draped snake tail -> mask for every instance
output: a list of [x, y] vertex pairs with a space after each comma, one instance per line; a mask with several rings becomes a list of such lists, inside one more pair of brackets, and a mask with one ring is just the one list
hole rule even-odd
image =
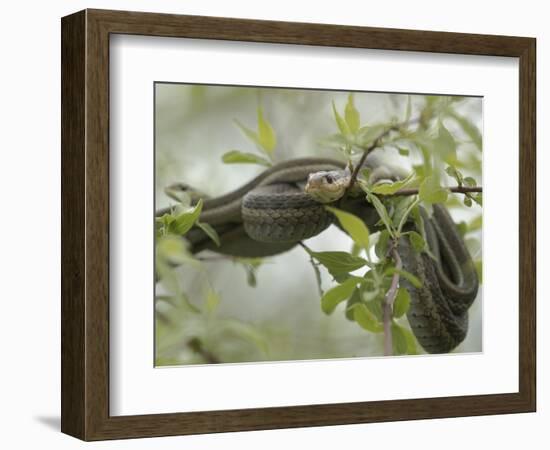
[[421, 209], [426, 237], [431, 255], [425, 252], [419, 254], [412, 247], [406, 235], [399, 240], [398, 250], [405, 270], [414, 274], [422, 281], [422, 287], [416, 288], [407, 280], [402, 278], [401, 283], [407, 288], [411, 297], [411, 302], [407, 317], [412, 330], [421, 346], [429, 353], [447, 353], [454, 349], [465, 339], [468, 329], [468, 310], [477, 295], [479, 283], [473, 262], [458, 231], [447, 210], [443, 205], [435, 204], [433, 208], [433, 217], [429, 217], [424, 209]]
[[[313, 173], [329, 173], [328, 182], [339, 173], [344, 173], [344, 163], [335, 160], [319, 158], [304, 158], [284, 162], [274, 165], [240, 188], [220, 197], [205, 199], [200, 220], [213, 226], [220, 236], [222, 244], [216, 248], [202, 230], [194, 228], [185, 236], [191, 243], [194, 254], [207, 249], [223, 254], [245, 257], [261, 257], [275, 255], [289, 250], [303, 240], [319, 234], [334, 222], [334, 216], [320, 203], [303, 191], [303, 185]], [[422, 287], [416, 288], [402, 277], [400, 282], [411, 293], [411, 303], [407, 316], [412, 330], [421, 346], [429, 353], [448, 353], [464, 340], [468, 330], [468, 310], [476, 297], [479, 285], [473, 262], [450, 215], [444, 206], [436, 204], [431, 217], [421, 208], [426, 240], [431, 254], [415, 252], [406, 235], [399, 240], [398, 249], [405, 270], [413, 274], [422, 281]], [[345, 197], [337, 203], [338, 207], [359, 216], [372, 229], [378, 221], [376, 211], [362, 197], [356, 198]], [[416, 229], [414, 223], [407, 223], [408, 230]], [[161, 210], [156, 215], [160, 215], [167, 210]]]

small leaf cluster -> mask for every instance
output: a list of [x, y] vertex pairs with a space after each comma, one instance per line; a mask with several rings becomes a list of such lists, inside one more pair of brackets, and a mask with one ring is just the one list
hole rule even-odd
[[[415, 174], [411, 174], [403, 179], [392, 183], [382, 182], [368, 183], [368, 175], [358, 183], [366, 195], [366, 201], [375, 208], [379, 217], [379, 221], [377, 225], [382, 227], [377, 245], [377, 254], [380, 258], [389, 252], [389, 245], [396, 245], [400, 238], [407, 236], [416, 251], [423, 251], [427, 249], [424, 234], [424, 228], [419, 206], [423, 199], [421, 193], [417, 196], [391, 196], [403, 188], [417, 185], [418, 181]], [[422, 234], [413, 230], [405, 230], [405, 225], [410, 219], [414, 222], [417, 230], [420, 230]]]
[[247, 138], [255, 144], [258, 153], [244, 152], [237, 150], [231, 150], [225, 153], [222, 157], [223, 162], [227, 164], [243, 163], [246, 164], [257, 164], [268, 167], [272, 165], [273, 161], [273, 156], [277, 143], [276, 133], [271, 125], [265, 117], [262, 108], [258, 106], [257, 113], [257, 131], [246, 126], [236, 119], [234, 121], [237, 126]]
[[[190, 253], [184, 236], [194, 226], [198, 226], [215, 242], [219, 245], [219, 238], [213, 228], [198, 220], [202, 207], [202, 200], [192, 207], [179, 207], [170, 214], [166, 214], [157, 219], [156, 264], [156, 271], [158, 279], [157, 290], [162, 288], [167, 294], [156, 296], [156, 364], [163, 365], [221, 362], [225, 359], [232, 360], [236, 357], [227, 353], [222, 344], [229, 339], [233, 342], [241, 342], [235, 348], [248, 353], [257, 353], [257, 359], [265, 359], [268, 354], [268, 339], [257, 327], [242, 321], [220, 317], [217, 312], [222, 299], [219, 292], [213, 287], [203, 262]], [[181, 277], [177, 268], [182, 265], [196, 271], [204, 292], [202, 304], [198, 305], [191, 302], [181, 283]], [[249, 285], [256, 286], [256, 272], [261, 263], [261, 259], [243, 258], [234, 258], [234, 262], [242, 264], [245, 269]]]
[[[414, 251], [428, 253], [420, 207], [438, 203], [456, 206], [482, 204], [482, 194], [450, 195], [448, 188], [451, 184], [468, 187], [476, 185], [476, 178], [480, 179], [482, 140], [478, 129], [468, 118], [459, 112], [461, 99], [456, 97], [425, 96], [422, 105], [416, 99], [414, 106], [409, 95], [403, 110], [398, 113], [402, 120], [395, 118], [385, 123], [364, 125], [353, 94], [349, 94], [344, 107], [340, 109], [332, 102], [332, 112], [337, 132], [322, 141], [327, 146], [338, 150], [350, 162], [357, 155], [375, 150], [392, 151], [411, 168], [410, 175], [396, 182], [370, 180], [369, 171], [362, 171], [357, 181], [366, 202], [376, 209], [379, 220], [370, 230], [360, 218], [332, 206], [326, 206], [353, 241], [353, 249], [349, 251], [315, 251], [303, 245], [313, 263], [320, 292], [322, 311], [331, 314], [344, 304], [346, 317], [368, 332], [380, 334], [384, 332], [384, 309], [392, 280], [396, 276], [419, 288], [421, 282], [416, 276], [396, 267], [393, 251], [401, 239], [407, 239]], [[201, 264], [188, 251], [183, 237], [193, 227], [200, 227], [219, 246], [219, 238], [213, 229], [199, 220], [203, 203], [199, 200], [194, 206], [180, 204], [171, 213], [157, 219], [157, 261], [162, 260], [167, 270], [174, 271], [172, 264], [187, 264], [197, 267]], [[235, 119], [236, 125], [255, 148], [254, 152], [231, 150], [223, 155], [223, 162], [230, 164], [239, 163], [256, 164], [267, 167], [272, 165], [277, 142], [275, 131], [259, 106], [255, 130]], [[393, 300], [390, 324], [394, 354], [415, 354], [417, 350], [416, 340], [406, 324], [405, 316], [410, 306], [410, 293], [399, 284]], [[163, 273], [162, 281], [177, 300], [186, 304], [187, 312], [212, 320], [222, 299], [207, 281], [203, 306], [199, 308], [189, 302], [173, 276]], [[234, 258], [245, 268], [248, 284], [256, 286], [256, 272], [262, 259]], [[469, 223], [459, 223], [459, 231], [472, 237], [481, 228], [481, 215]], [[262, 348], [261, 340], [254, 329], [243, 324], [241, 333]], [[319, 268], [328, 271], [335, 284], [323, 292]], [[418, 195], [406, 196], [396, 195], [401, 189], [418, 188]], [[200, 336], [203, 348], [212, 350], [211, 339], [206, 334]], [[479, 258], [474, 261], [480, 277], [482, 262]], [[470, 152], [460, 150], [467, 145]]]
[[[332, 313], [340, 303], [346, 302], [346, 316], [369, 332], [378, 333], [383, 331], [383, 312], [391, 280], [396, 275], [407, 280], [413, 287], [421, 287], [421, 281], [416, 276], [396, 267], [393, 252], [401, 239], [408, 239], [413, 251], [430, 253], [426, 240], [423, 221], [419, 207], [451, 201], [450, 191], [443, 182], [444, 166], [448, 175], [459, 187], [476, 185], [475, 177], [462, 175], [461, 169], [468, 166], [481, 167], [477, 155], [465, 163], [459, 156], [459, 143], [446, 125], [446, 121], [453, 120], [479, 151], [481, 148], [481, 138], [478, 130], [469, 120], [458, 113], [455, 107], [461, 98], [427, 96], [418, 120], [413, 122], [411, 96], [407, 98], [403, 120], [361, 128], [359, 111], [355, 107], [353, 94], [350, 94], [342, 115], [332, 103], [333, 115], [339, 132], [324, 140], [324, 144], [342, 151], [348, 159], [357, 152], [369, 152], [377, 148], [388, 150], [392, 149], [412, 163], [412, 171], [409, 176], [395, 182], [371, 180], [370, 170], [363, 170], [357, 182], [365, 195], [366, 202], [375, 207], [379, 218], [374, 239], [358, 225], [362, 220], [347, 213], [328, 208], [337, 216], [341, 226], [354, 240], [352, 252], [310, 252], [310, 256], [327, 269], [338, 284], [323, 294], [320, 305], [326, 314]], [[410, 330], [399, 322], [411, 305], [409, 292], [401, 285], [395, 294], [392, 311], [391, 330], [394, 354], [416, 353], [416, 341]], [[481, 194], [465, 194], [462, 200], [469, 207], [475, 202], [481, 205]], [[400, 197], [397, 192], [408, 187], [418, 189], [418, 195]], [[362, 268], [368, 269], [361, 277], [352, 272]], [[481, 269], [481, 260], [475, 260], [476, 268]], [[368, 257], [372, 248], [377, 259]], [[464, 224], [464, 233], [468, 231], [469, 224]], [[478, 226], [472, 222], [471, 232]], [[415, 226], [405, 226], [410, 222]], [[364, 250], [366, 257], [360, 256]]]
[[208, 224], [200, 221], [199, 218], [202, 211], [203, 204], [203, 200], [199, 199], [197, 203], [193, 206], [185, 206], [181, 204], [171, 212], [156, 218], [157, 229], [157, 238], [168, 235], [184, 236], [194, 225], [203, 230], [212, 241], [218, 246], [220, 246], [220, 239], [218, 234], [214, 228]]
[[378, 140], [379, 140], [381, 135], [385, 134], [391, 127], [386, 124], [361, 125], [361, 120], [360, 113], [356, 107], [354, 101], [354, 95], [350, 92], [342, 116], [339, 112], [333, 100], [332, 105], [332, 110], [337, 128], [338, 132], [327, 137], [320, 141], [322, 145], [339, 150], [348, 159], [353, 155], [366, 149]]
[[[357, 216], [327, 205], [328, 210], [335, 215], [341, 226], [352, 239], [356, 250], [352, 253], [340, 251], [317, 252], [305, 247], [311, 257], [328, 271], [337, 284], [322, 294], [321, 307], [326, 314], [332, 314], [339, 304], [346, 303], [346, 317], [368, 332], [381, 334], [384, 330], [383, 321], [383, 310], [387, 292], [393, 275], [397, 272], [402, 276], [408, 278], [414, 285], [419, 286], [420, 282], [415, 276], [404, 271], [396, 269], [392, 260], [388, 257], [390, 236], [397, 235], [397, 226], [390, 225], [391, 231], [387, 229], [376, 233], [377, 239], [373, 239], [366, 224]], [[410, 296], [406, 288], [400, 287], [397, 292], [392, 312], [392, 333], [398, 337], [394, 341], [394, 354], [416, 354], [417, 350], [414, 336], [408, 329], [397, 321], [406, 314], [410, 304]], [[389, 225], [396, 218], [387, 211], [383, 205], [379, 205], [381, 216], [386, 217]], [[361, 277], [354, 273], [361, 269], [367, 269]], [[374, 249], [377, 257], [376, 262], [370, 255]]]
[[[168, 365], [216, 363], [231, 361], [242, 358], [242, 353], [251, 356], [256, 360], [267, 359], [270, 351], [268, 336], [260, 328], [244, 321], [224, 317], [218, 312], [221, 301], [220, 294], [211, 287], [207, 287], [203, 295], [203, 300], [201, 306], [194, 306], [184, 293], [182, 297], [171, 295], [157, 295], [155, 299], [156, 338], [155, 365]], [[226, 345], [229, 341], [233, 345]]]
[[[456, 181], [459, 187], [472, 187], [477, 186], [476, 180], [472, 177], [466, 177], [455, 167], [450, 165], [446, 169], [446, 173]], [[481, 206], [482, 206], [482, 193], [478, 193], [474, 194], [470, 193], [464, 193], [463, 204], [470, 208], [474, 202]]]

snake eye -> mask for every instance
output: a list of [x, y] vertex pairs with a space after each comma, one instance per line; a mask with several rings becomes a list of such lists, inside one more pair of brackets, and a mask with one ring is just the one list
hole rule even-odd
[[332, 184], [334, 181], [333, 177], [331, 175], [327, 175], [326, 174], [325, 179], [328, 184]]

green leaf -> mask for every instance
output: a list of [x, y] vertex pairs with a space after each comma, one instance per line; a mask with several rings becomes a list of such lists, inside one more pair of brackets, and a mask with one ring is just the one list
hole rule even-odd
[[370, 185], [368, 181], [371, 178], [372, 172], [371, 168], [367, 167], [365, 167], [360, 169], [360, 175], [358, 176], [358, 180], [359, 182], [363, 182], [362, 186], [363, 186], [365, 192], [369, 192], [370, 190]]
[[218, 293], [212, 289], [209, 289], [206, 296], [205, 305], [207, 312], [211, 313], [215, 311], [217, 308], [220, 302], [220, 297]]
[[166, 235], [157, 240], [156, 251], [157, 263], [166, 266], [166, 261], [175, 264], [181, 264], [188, 263], [195, 266], [199, 266], [199, 261], [194, 258], [189, 252], [186, 247], [185, 240], [178, 236], [172, 235]]
[[445, 170], [448, 175], [455, 179], [458, 185], [462, 186], [464, 179], [460, 171], [457, 170], [455, 166], [449, 165]]
[[181, 235], [185, 235], [192, 227], [198, 219], [202, 210], [203, 202], [201, 198], [196, 205], [191, 209], [187, 211], [180, 213], [170, 224], [170, 232]]
[[403, 223], [402, 227], [406, 221], [407, 217], [417, 198], [413, 196], [404, 196], [402, 197], [392, 198], [393, 210], [391, 215], [393, 227], [398, 230], [401, 223]]
[[339, 272], [330, 272], [329, 270], [329, 272], [333, 278], [337, 283], [342, 283], [348, 279], [351, 275], [349, 273]]
[[426, 242], [422, 236], [417, 232], [411, 230], [408, 234], [409, 240], [414, 250], [418, 253], [423, 252], [426, 247]]
[[388, 248], [390, 237], [390, 235], [387, 229], [383, 229], [380, 233], [378, 240], [375, 246], [375, 253], [378, 258], [382, 260], [386, 258], [388, 252]]
[[239, 150], [232, 150], [225, 153], [222, 157], [222, 161], [227, 164], [243, 163], [248, 164], [257, 164], [268, 167], [271, 166], [271, 162], [262, 157], [252, 153], [237, 151]]
[[422, 237], [426, 236], [424, 221], [418, 205], [417, 205], [411, 210], [410, 217], [413, 219], [416, 229]]
[[218, 247], [221, 245], [219, 236], [215, 229], [210, 225], [209, 224], [197, 221], [196, 225], [204, 231], [207, 235]]
[[430, 204], [437, 203], [443, 203], [447, 200], [448, 196], [448, 191], [442, 188], [439, 184], [437, 179], [434, 175], [430, 175], [424, 179], [420, 186], [419, 191], [419, 198], [426, 203]]
[[401, 327], [401, 331], [404, 335], [406, 339], [407, 343], [407, 354], [411, 355], [415, 355], [418, 354], [417, 346], [417, 342], [416, 338], [412, 332], [408, 329], [403, 327]]
[[395, 224], [398, 219], [397, 226], [397, 233], [400, 234], [403, 228], [408, 221], [411, 215], [416, 222], [414, 214], [418, 209], [418, 203], [420, 202], [419, 198], [415, 196], [412, 201], [406, 203], [405, 201], [402, 207], [406, 206], [406, 208], [403, 212], [402, 209], [396, 209], [393, 222]]
[[256, 271], [255, 269], [248, 266], [245, 266], [246, 273], [247, 277], [247, 284], [251, 287], [257, 287]]
[[457, 208], [461, 208], [463, 205], [462, 200], [462, 196], [456, 195], [449, 195], [445, 205], [448, 209]]
[[396, 197], [391, 199], [391, 205], [390, 214], [392, 221], [393, 227], [397, 230], [401, 220], [405, 221], [406, 219], [405, 215], [409, 207], [414, 201], [417, 197], [407, 196], [400, 197]]
[[370, 301], [364, 302], [364, 304], [367, 308], [375, 317], [379, 322], [383, 322], [383, 304], [385, 297], [384, 293], [382, 291], [380, 295], [377, 299]]
[[428, 174], [428, 171], [426, 170], [426, 166], [422, 164], [418, 164], [420, 165], [413, 165], [413, 169], [416, 175], [417, 179], [421, 182], [423, 181]]
[[471, 140], [480, 151], [482, 148], [482, 138], [479, 129], [468, 119], [460, 115], [454, 111], [450, 111], [451, 116], [460, 126], [465, 133]]
[[276, 143], [276, 137], [275, 133], [273, 129], [267, 120], [263, 117], [263, 113], [262, 108], [258, 107], [258, 137], [260, 146], [262, 147], [267, 154], [271, 155], [275, 149]]
[[156, 217], [155, 220], [156, 222], [161, 224], [165, 226], [169, 226], [175, 219], [175, 216], [171, 214], [167, 213], [165, 213], [160, 217]]
[[380, 287], [375, 284], [371, 287], [367, 287], [366, 285], [363, 286], [361, 290], [361, 296], [363, 300], [367, 303], [370, 303], [380, 297], [381, 291]]
[[480, 214], [471, 221], [468, 225], [468, 231], [470, 232], [478, 230], [482, 228], [482, 215]]
[[403, 316], [408, 310], [410, 306], [410, 295], [407, 289], [401, 286], [398, 290], [394, 303], [393, 308], [393, 316], [396, 318]]
[[377, 124], [379, 125], [365, 126], [360, 128], [357, 133], [357, 141], [358, 145], [365, 147], [371, 144], [383, 134], [386, 130], [388, 126], [381, 124]]
[[234, 119], [235, 124], [236, 124], [246, 137], [257, 145], [261, 147], [261, 145], [259, 137], [257, 133], [251, 129], [242, 124], [241, 122], [236, 119]]
[[362, 283], [363, 279], [359, 277], [350, 277], [341, 284], [336, 286], [325, 292], [325, 293], [321, 299], [321, 306], [323, 311], [327, 314], [331, 314], [334, 310], [338, 304], [347, 299], [351, 296], [357, 284]]
[[482, 253], [481, 251], [482, 249], [480, 239], [479, 239], [475, 237], [468, 237], [465, 239], [465, 243], [467, 247], [469, 252], [472, 256], [472, 257], [476, 257]]
[[390, 195], [394, 194], [401, 189], [405, 188], [415, 180], [415, 174], [411, 172], [407, 177], [403, 179], [390, 184], [391, 183], [376, 184], [371, 188], [371, 192], [375, 194], [384, 195]]
[[478, 186], [477, 185], [476, 180], [472, 177], [465, 177], [463, 181], [465, 186], [472, 187]]
[[482, 285], [483, 282], [483, 279], [482, 274], [483, 276], [482, 264], [482, 260], [476, 260], [474, 263], [475, 267], [478, 277], [479, 281]]
[[256, 276], [256, 270], [259, 268], [263, 261], [262, 258], [248, 258], [238, 257], [234, 260], [241, 264], [244, 268], [246, 272], [247, 278], [247, 284], [251, 287], [256, 287], [257, 283]]
[[319, 145], [330, 148], [337, 149], [341, 149], [350, 144], [349, 143], [345, 136], [339, 133], [335, 134], [332, 134], [318, 141]]
[[347, 252], [332, 251], [322, 252], [316, 252], [306, 249], [307, 252], [327, 269], [333, 276], [342, 274], [352, 272], [366, 265], [367, 261], [360, 257], [351, 255]]
[[465, 195], [463, 199], [463, 202], [465, 206], [470, 207], [472, 206], [472, 199], [468, 196]]
[[336, 108], [334, 101], [333, 100], [332, 104], [334, 116], [339, 130], [342, 135], [346, 135], [351, 133], [349, 127], [343, 118], [341, 117]]
[[468, 225], [466, 222], [462, 221], [456, 224], [456, 225], [460, 235], [463, 237], [465, 236], [465, 235], [468, 231]]
[[352, 294], [349, 298], [346, 304], [346, 309], [345, 314], [347, 319], [351, 321], [354, 321], [354, 305], [361, 303], [361, 299], [360, 290], [356, 287]]
[[423, 286], [421, 280], [414, 275], [404, 270], [400, 270], [394, 267], [390, 267], [385, 271], [385, 275], [394, 275], [392, 274], [397, 273], [403, 278], [404, 278], [412, 284], [415, 288], [419, 288]]
[[479, 194], [472, 195], [473, 200], [480, 206], [482, 206], [482, 193], [477, 193]]
[[456, 148], [457, 146], [454, 138], [441, 121], [439, 124], [439, 132], [438, 137], [434, 140], [433, 145], [434, 149], [440, 152], [442, 157], [444, 161], [450, 164], [454, 164], [457, 160]]
[[396, 148], [401, 156], [409, 156], [410, 152], [410, 150], [406, 148], [400, 146], [396, 146]]
[[360, 115], [354, 104], [354, 99], [353, 94], [349, 94], [347, 103], [345, 109], [345, 119], [348, 126], [351, 132], [355, 134], [359, 130], [360, 124]]
[[407, 338], [403, 329], [403, 328], [393, 321], [391, 327], [392, 341], [393, 351], [394, 355], [404, 355], [408, 353], [408, 345]]
[[384, 301], [385, 293], [389, 287], [389, 285], [381, 276], [377, 276], [378, 271], [376, 267], [374, 270], [371, 270], [364, 275], [364, 282], [360, 287], [360, 292], [363, 303], [367, 306], [369, 310], [382, 320], [381, 302]]
[[373, 313], [363, 304], [356, 304], [353, 308], [353, 312], [355, 321], [364, 329], [370, 332], [378, 333], [383, 331], [383, 325], [377, 319]]
[[374, 206], [380, 218], [386, 227], [392, 237], [393, 237], [393, 229], [391, 219], [384, 205], [377, 196], [369, 193], [367, 193], [367, 198], [370, 203]]
[[365, 249], [368, 249], [369, 243], [369, 230], [363, 221], [358, 217], [354, 215], [332, 207], [326, 206], [325, 208], [334, 214], [338, 219], [342, 227], [350, 236], [356, 244]]
[[363, 250], [362, 247], [361, 247], [354, 242], [353, 241], [352, 247], [350, 251], [350, 254], [353, 256], [358, 256], [361, 252]]

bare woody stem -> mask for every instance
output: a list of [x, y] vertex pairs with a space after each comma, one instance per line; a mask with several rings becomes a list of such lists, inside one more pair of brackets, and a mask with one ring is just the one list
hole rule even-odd
[[[482, 187], [478, 186], [471, 187], [459, 186], [453, 187], [442, 188], [453, 193], [461, 193], [465, 194], [470, 193], [482, 193]], [[392, 194], [388, 194], [385, 196], [399, 196], [416, 195], [420, 192], [418, 188], [405, 188], [398, 191]]]
[[384, 138], [393, 131], [398, 131], [403, 128], [412, 125], [420, 123], [422, 119], [418, 118], [406, 122], [394, 125], [388, 128], [379, 135], [377, 137], [372, 143], [371, 145], [363, 149], [363, 153], [351, 176], [350, 182], [346, 192], [349, 192], [353, 187], [357, 179], [359, 172], [365, 161], [369, 153], [376, 149], [380, 144], [382, 139]]
[[382, 133], [375, 139], [371, 145], [363, 150], [363, 153], [358, 163], [355, 167], [351, 177], [349, 185], [347, 189], [348, 193], [352, 189], [357, 179], [359, 172], [365, 161], [369, 153], [371, 152], [380, 145], [380, 141], [385, 137], [392, 131], [396, 131], [400, 128], [396, 126], [389, 128]]
[[393, 354], [393, 346], [391, 329], [393, 312], [393, 305], [398, 291], [399, 277], [399, 273], [402, 269], [402, 261], [393, 242], [391, 253], [393, 260], [394, 258], [396, 271], [393, 275], [390, 286], [385, 298], [384, 305], [383, 316], [384, 338], [384, 355], [389, 356]]
[[304, 241], [299, 241], [298, 243], [306, 252], [309, 256], [311, 265], [314, 271], [316, 279], [319, 295], [322, 297], [324, 293], [323, 292], [322, 286], [321, 275], [318, 267], [314, 260], [312, 254], [311, 256], [311, 251], [307, 245], [302, 242]]

